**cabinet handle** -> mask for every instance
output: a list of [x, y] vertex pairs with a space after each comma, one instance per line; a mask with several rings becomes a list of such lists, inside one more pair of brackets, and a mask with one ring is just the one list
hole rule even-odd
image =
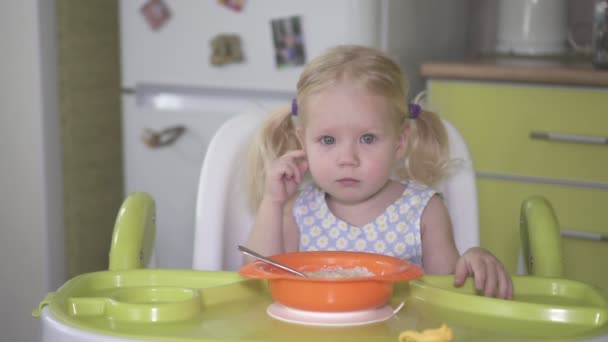
[[608, 235], [603, 234], [599, 233], [595, 233], [583, 232], [566, 229], [561, 229], [561, 235], [564, 237], [579, 239], [598, 241], [604, 241], [608, 242]]
[[596, 144], [608, 144], [608, 137], [592, 136], [579, 135], [562, 133], [549, 132], [535, 131], [531, 131], [529, 134], [530, 139], [549, 140], [554, 141], [575, 143]]

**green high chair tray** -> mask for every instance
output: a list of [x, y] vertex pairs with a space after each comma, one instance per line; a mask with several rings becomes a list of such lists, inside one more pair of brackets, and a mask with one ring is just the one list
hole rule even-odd
[[571, 341], [597, 337], [608, 338], [608, 293], [587, 284], [558, 278], [531, 276], [513, 276], [515, 300], [503, 300], [485, 297], [475, 290], [471, 278], [460, 288], [453, 287], [453, 276], [426, 276], [410, 282], [396, 282], [390, 304], [394, 308], [406, 303], [397, 313], [380, 322], [346, 327], [333, 327], [287, 323], [268, 316], [267, 309], [272, 303], [265, 280], [246, 280], [235, 272], [153, 269], [143, 269], [149, 256], [155, 228], [153, 199], [142, 193], [129, 196], [121, 208], [116, 222], [110, 254], [110, 270], [84, 274], [71, 279], [55, 292], [48, 293], [32, 315], [39, 318], [43, 310], [65, 326], [100, 335], [143, 341], [217, 341], [228, 340], [251, 341], [397, 341], [400, 333], [407, 330], [434, 329], [445, 323], [454, 331], [454, 341]]
[[35, 314], [39, 315], [41, 309], [46, 305], [54, 317], [67, 325], [98, 334], [151, 341], [207, 341], [230, 340], [251, 341], [255, 340], [276, 341], [334, 341], [340, 339], [352, 341], [397, 341], [400, 331], [436, 328], [445, 323], [454, 331], [455, 341], [491, 341], [579, 339], [608, 334], [607, 317], [607, 299], [602, 293], [584, 284], [567, 280], [533, 277], [514, 277], [516, 295], [513, 301], [482, 297], [475, 291], [470, 280], [461, 288], [453, 288], [453, 276], [427, 276], [411, 282], [396, 283], [390, 304], [394, 307], [405, 301], [404, 307], [395, 315], [380, 323], [348, 327], [332, 327], [306, 326], [283, 322], [272, 318], [265, 312], [272, 301], [263, 280], [245, 280], [234, 272], [215, 272], [180, 270], [141, 269], [135, 270], [98, 272], [81, 275], [69, 281], [56, 292], [48, 294]]

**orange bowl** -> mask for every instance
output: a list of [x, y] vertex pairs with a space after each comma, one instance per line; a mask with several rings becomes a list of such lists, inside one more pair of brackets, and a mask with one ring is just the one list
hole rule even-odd
[[338, 266], [343, 268], [364, 267], [375, 275], [371, 276], [342, 278], [301, 277], [260, 261], [255, 261], [244, 266], [240, 270], [241, 275], [248, 278], [268, 280], [269, 291], [273, 300], [286, 306], [297, 309], [311, 311], [332, 312], [356, 311], [376, 308], [385, 305], [391, 297], [393, 289], [393, 281], [407, 281], [419, 278], [424, 274], [421, 268], [407, 261], [384, 255], [360, 252], [326, 251], [315, 251], [313, 252], [297, 252], [274, 255], [271, 259], [305, 273]]

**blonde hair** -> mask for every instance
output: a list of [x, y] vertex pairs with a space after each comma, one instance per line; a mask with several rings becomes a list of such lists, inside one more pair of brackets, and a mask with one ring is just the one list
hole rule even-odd
[[[447, 134], [439, 116], [432, 112], [421, 110], [417, 118], [411, 119], [408, 107], [408, 97], [409, 85], [403, 71], [397, 62], [379, 50], [362, 46], [342, 45], [330, 49], [310, 62], [305, 66], [298, 82], [296, 99], [298, 107], [297, 119], [302, 125], [306, 125], [307, 99], [344, 80], [358, 82], [373, 94], [384, 96], [392, 109], [391, 118], [400, 129], [409, 128], [405, 155], [401, 163], [395, 165], [394, 176], [404, 180], [416, 180], [429, 185], [435, 184], [446, 174], [447, 162]], [[302, 148], [296, 136], [296, 129], [291, 113], [291, 105], [284, 105], [271, 112], [254, 136], [248, 155], [248, 171], [247, 184], [250, 203], [253, 208], [257, 208], [263, 196], [267, 169], [270, 163], [288, 151]]]

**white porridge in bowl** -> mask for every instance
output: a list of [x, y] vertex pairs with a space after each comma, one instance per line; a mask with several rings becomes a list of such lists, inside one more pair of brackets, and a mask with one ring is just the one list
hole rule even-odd
[[346, 268], [339, 266], [333, 267], [324, 267], [318, 270], [310, 272], [304, 272], [307, 276], [315, 278], [345, 278], [366, 277], [370, 277], [375, 275], [373, 272], [369, 271], [366, 267], [358, 266], [350, 268]]

